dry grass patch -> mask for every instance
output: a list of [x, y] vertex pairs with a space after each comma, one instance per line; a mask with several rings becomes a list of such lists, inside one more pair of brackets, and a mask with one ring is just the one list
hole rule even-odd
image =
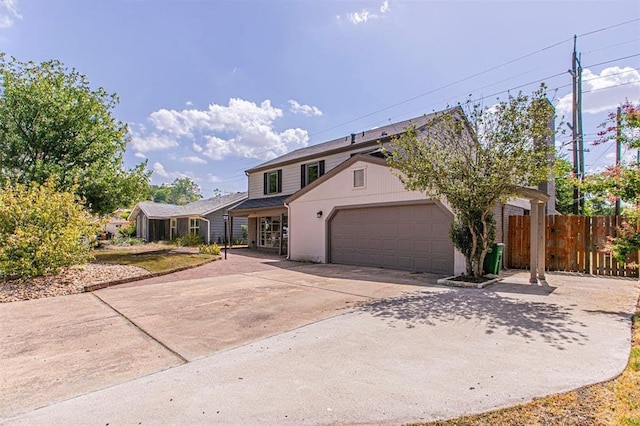
[[152, 273], [162, 273], [187, 267], [197, 266], [213, 260], [219, 257], [214, 255], [207, 254], [174, 252], [170, 250], [138, 251], [122, 250], [95, 251], [95, 262], [110, 264], [131, 265], [140, 267]]
[[608, 425], [640, 426], [640, 309], [633, 318], [632, 349], [627, 367], [619, 377], [611, 381], [582, 388], [567, 393], [549, 396], [530, 403], [479, 415], [465, 416], [450, 420], [422, 424], [442, 426], [463, 425], [483, 426], [488, 425]]

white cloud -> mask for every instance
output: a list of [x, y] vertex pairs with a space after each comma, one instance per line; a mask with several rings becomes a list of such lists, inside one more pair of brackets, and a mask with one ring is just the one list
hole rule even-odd
[[177, 138], [164, 134], [158, 134], [154, 132], [145, 136], [139, 133], [133, 133], [131, 137], [131, 146], [135, 151], [144, 153], [145, 152], [167, 149], [178, 146]]
[[153, 172], [160, 176], [161, 177], [165, 178], [169, 177], [169, 175], [162, 164], [158, 162], [155, 162], [153, 165]]
[[136, 152], [134, 155], [135, 157], [145, 159], [147, 158], [146, 155], [140, 152]]
[[[179, 171], [169, 172], [162, 163], [158, 162], [154, 162], [152, 166], [153, 175], [152, 176], [152, 181], [159, 182], [171, 182], [178, 178], [188, 177], [197, 182], [202, 180], [195, 176], [193, 172], [181, 172]], [[158, 176], [161, 179], [157, 179]]]
[[[640, 71], [631, 67], [620, 67], [614, 66], [602, 70], [600, 74], [596, 74], [588, 69], [583, 69], [582, 79], [583, 101], [583, 113], [596, 114], [605, 111], [612, 111], [627, 98], [631, 100], [640, 98]], [[571, 116], [572, 102], [572, 94], [570, 93], [559, 99], [557, 106], [558, 113], [567, 116]]]
[[302, 114], [306, 116], [322, 116], [323, 114], [321, 110], [315, 106], [307, 105], [302, 105], [295, 100], [289, 100], [290, 107], [290, 111], [296, 114]]
[[193, 106], [193, 102], [192, 101], [188, 101], [184, 104], [187, 106]]
[[181, 158], [181, 161], [190, 163], [199, 164], [207, 164], [207, 161], [197, 156], [186, 156]]
[[[153, 126], [148, 136], [143, 136], [141, 131], [132, 134], [132, 148], [141, 152], [174, 147], [184, 143], [190, 144], [194, 151], [214, 160], [219, 160], [231, 155], [248, 158], [270, 159], [283, 154], [291, 150], [306, 146], [309, 139], [307, 131], [300, 129], [288, 129], [280, 132], [275, 129], [274, 122], [283, 116], [283, 111], [271, 105], [270, 101], [266, 100], [259, 104], [241, 99], [231, 98], [228, 105], [210, 104], [206, 110], [191, 109], [179, 110], [161, 109], [150, 114], [149, 119]], [[318, 108], [308, 107], [311, 113], [321, 113]]]
[[15, 19], [22, 19], [22, 17], [18, 10], [17, 5], [17, 0], [0, 0], [0, 29], [5, 29], [10, 28], [14, 25]]
[[219, 183], [223, 181], [219, 178], [220, 177], [214, 175], [210, 173], [209, 172], [206, 176], [206, 182], [213, 183]]
[[366, 9], [362, 9], [361, 11], [351, 13], [347, 13], [347, 18], [352, 24], [356, 25], [368, 22], [369, 20], [378, 19], [378, 15], [370, 12]]
[[[362, 9], [358, 11], [345, 14], [348, 21], [355, 25], [367, 23], [368, 21], [380, 19], [382, 16], [390, 11], [390, 4], [388, 0], [384, 0], [379, 9], [380, 15], [373, 13], [367, 9]], [[337, 20], [341, 20], [341, 15], [337, 15], [336, 18]]]

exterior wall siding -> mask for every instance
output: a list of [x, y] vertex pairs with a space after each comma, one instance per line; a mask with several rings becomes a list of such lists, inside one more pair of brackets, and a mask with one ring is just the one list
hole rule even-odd
[[[210, 244], [216, 243], [221, 244], [224, 242], [224, 220], [223, 216], [224, 212], [220, 210], [209, 214], [210, 215], [205, 216], [210, 222], [211, 226], [210, 233]], [[242, 231], [241, 229], [242, 225], [246, 225], [248, 221], [247, 218], [239, 217], [233, 217], [233, 233], [231, 229], [227, 230], [229, 240], [232, 241], [233, 238], [242, 238]], [[206, 225], [206, 221], [202, 221], [205, 227]]]
[[[374, 147], [366, 147], [327, 156], [319, 156], [316, 158], [298, 162], [280, 167], [276, 167], [272, 169], [251, 173], [248, 175], [248, 198], [252, 199], [259, 198], [265, 198], [277, 195], [290, 195], [301, 189], [300, 174], [300, 167], [304, 164], [321, 160], [325, 160], [325, 173], [326, 173], [350, 158], [353, 154], [361, 152], [368, 152], [376, 148]], [[282, 168], [282, 193], [265, 195], [263, 185], [263, 173], [277, 170]]]

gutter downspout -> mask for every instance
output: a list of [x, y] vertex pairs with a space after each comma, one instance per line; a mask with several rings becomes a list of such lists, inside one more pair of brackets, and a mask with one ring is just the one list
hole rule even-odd
[[[292, 241], [290, 233], [291, 227], [291, 221], [290, 206], [285, 202], [284, 201], [284, 205], [287, 209], [287, 253], [286, 260], [291, 260], [290, 257], [290, 253], [291, 243]], [[284, 235], [283, 229], [281, 233], [283, 237]]]
[[210, 230], [211, 226], [210, 224], [210, 220], [206, 218], [203, 215], [202, 220], [203, 220], [207, 222], [207, 239], [206, 244], [209, 245], [210, 243]]

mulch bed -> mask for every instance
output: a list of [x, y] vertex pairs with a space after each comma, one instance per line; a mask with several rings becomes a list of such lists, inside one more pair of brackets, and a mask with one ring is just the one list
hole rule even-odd
[[148, 271], [137, 266], [90, 263], [85, 265], [80, 265], [66, 268], [58, 275], [51, 275], [29, 279], [0, 280], [0, 303], [4, 303], [74, 294], [83, 292], [86, 286], [103, 282], [114, 281], [150, 275]]

